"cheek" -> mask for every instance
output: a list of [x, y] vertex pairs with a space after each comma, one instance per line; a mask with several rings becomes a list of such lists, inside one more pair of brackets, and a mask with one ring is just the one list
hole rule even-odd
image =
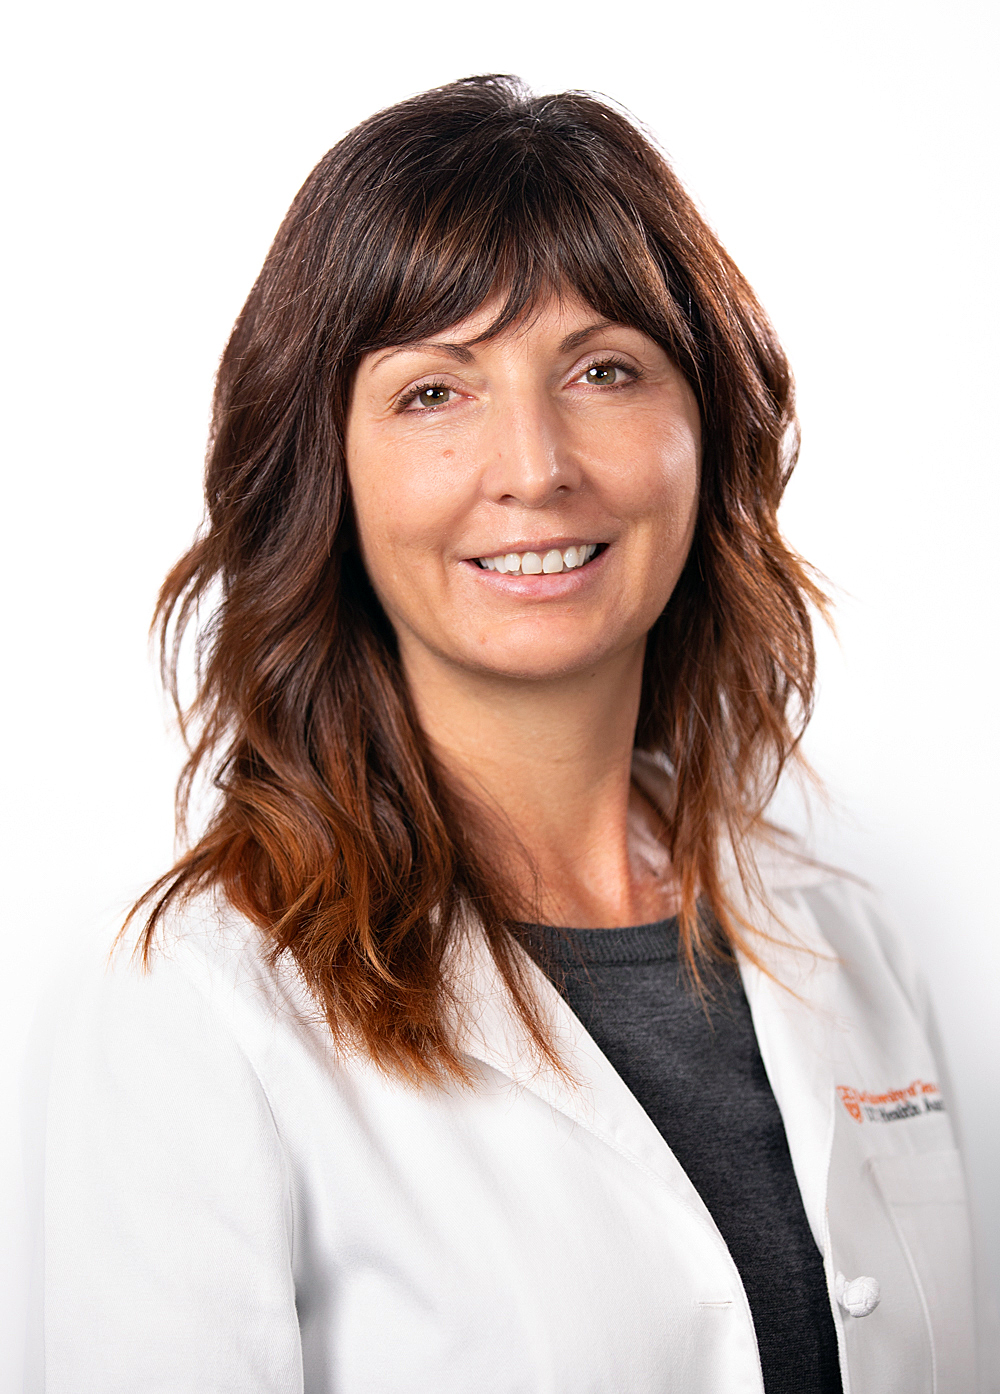
[[685, 558], [693, 537], [698, 511], [700, 492], [700, 454], [695, 446], [682, 460], [673, 460], [669, 467], [666, 494], [667, 532]]
[[453, 450], [446, 448], [416, 450], [396, 440], [356, 441], [348, 459], [348, 473], [359, 541], [369, 574], [377, 589], [393, 576], [397, 562], [410, 566], [440, 559], [447, 539], [453, 533], [457, 517], [461, 516], [464, 493]]
[[698, 433], [684, 423], [658, 429], [654, 434], [639, 433], [624, 445], [621, 457], [629, 462], [619, 477], [622, 509], [635, 521], [644, 525], [666, 549], [686, 552], [692, 536], [698, 503], [700, 476], [700, 445]]

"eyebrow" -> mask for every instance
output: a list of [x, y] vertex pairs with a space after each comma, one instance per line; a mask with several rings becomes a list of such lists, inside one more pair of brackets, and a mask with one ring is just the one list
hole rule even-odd
[[[388, 349], [380, 355], [372, 365], [372, 371], [377, 370], [386, 361], [399, 354], [409, 352], [438, 352], [464, 364], [474, 361], [475, 356], [471, 348], [466, 344], [430, 341], [419, 341]], [[617, 322], [607, 319], [602, 319], [569, 334], [560, 343], [559, 352], [569, 352], [583, 344], [589, 338], [596, 333], [614, 326]]]
[[609, 328], [615, 327], [616, 322], [608, 319], [602, 319], [568, 335], [560, 343], [560, 352], [569, 352], [580, 346], [594, 334]]
[[438, 352], [464, 363], [473, 362], [475, 354], [466, 345], [455, 343], [420, 341], [389, 349], [378, 357], [372, 365], [372, 371], [378, 369], [384, 362], [401, 353], [427, 351]]

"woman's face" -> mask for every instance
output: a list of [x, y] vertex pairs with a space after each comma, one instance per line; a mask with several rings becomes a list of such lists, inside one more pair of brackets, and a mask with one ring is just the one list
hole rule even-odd
[[429, 659], [468, 671], [529, 681], [585, 672], [641, 644], [676, 584], [691, 543], [698, 496], [700, 433], [698, 409], [691, 389], [662, 348], [635, 328], [608, 322], [579, 298], [552, 299], [525, 320], [484, 343], [471, 343], [490, 323], [497, 307], [489, 305], [425, 343], [374, 352], [362, 359], [354, 383], [347, 424], [347, 465], [360, 545], [369, 578], [398, 636], [403, 665], [410, 673]]

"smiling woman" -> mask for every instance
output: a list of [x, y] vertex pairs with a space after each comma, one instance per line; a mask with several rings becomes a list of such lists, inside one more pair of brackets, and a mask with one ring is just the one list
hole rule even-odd
[[[132, 914], [134, 949], [78, 989], [53, 1055], [46, 1197], [46, 1389], [57, 1391], [497, 1391], [867, 1391], [890, 1394], [971, 1390], [967, 1233], [958, 1167], [921, 989], [870, 899], [853, 882], [808, 863], [765, 822], [765, 807], [809, 717], [815, 680], [810, 612], [825, 600], [775, 521], [797, 448], [789, 366], [756, 299], [651, 143], [615, 109], [580, 92], [536, 99], [511, 78], [459, 81], [374, 116], [328, 152], [295, 198], [219, 367], [202, 534], [164, 583], [157, 617], [175, 699], [182, 637], [207, 606], [180, 805], [206, 774], [218, 795], [208, 825]], [[868, 1097], [908, 1100], [897, 1110], [861, 1109]]]

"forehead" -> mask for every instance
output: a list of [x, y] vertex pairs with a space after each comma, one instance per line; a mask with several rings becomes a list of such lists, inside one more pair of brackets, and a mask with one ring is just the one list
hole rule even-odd
[[372, 351], [363, 357], [361, 367], [371, 372], [400, 355], [424, 349], [442, 351], [463, 361], [473, 361], [479, 345], [502, 346], [541, 341], [566, 353], [583, 344], [591, 335], [618, 322], [603, 315], [575, 292], [553, 292], [537, 303], [527, 307], [511, 320], [506, 314], [507, 304], [502, 296], [494, 296], [467, 316], [436, 331], [433, 335]]

